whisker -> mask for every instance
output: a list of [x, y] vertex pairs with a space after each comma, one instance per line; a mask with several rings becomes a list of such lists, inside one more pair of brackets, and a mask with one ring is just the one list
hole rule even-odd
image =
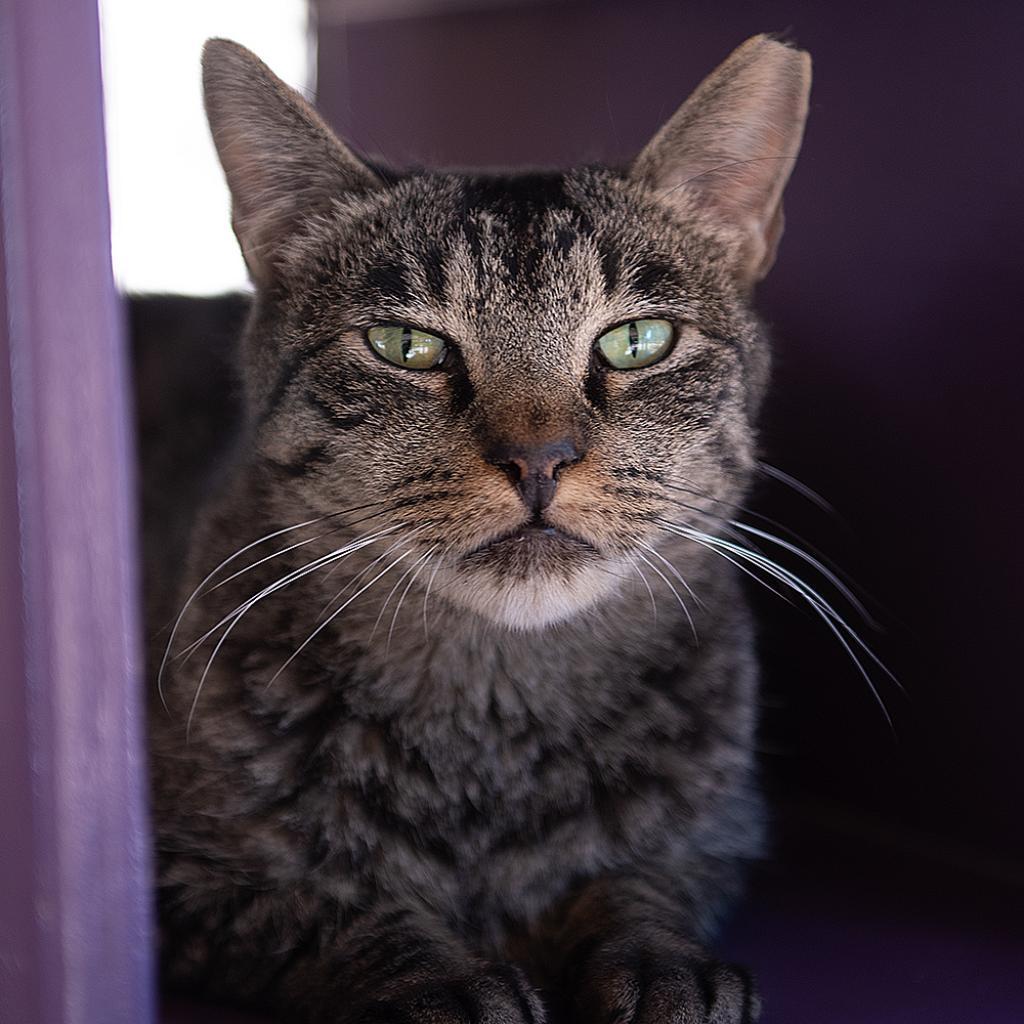
[[675, 566], [659, 552], [655, 547], [644, 542], [640, 542], [640, 545], [660, 560], [672, 573], [691, 597], [699, 608], [706, 608], [704, 604]]
[[681, 596], [666, 576], [648, 559], [642, 553], [637, 556], [656, 572], [673, 594], [680, 605], [688, 622], [694, 638], [695, 644], [699, 644], [699, 638], [691, 615]]
[[[677, 524], [662, 520], [662, 529], [691, 540], [715, 552], [732, 564], [743, 573], [774, 594], [786, 603], [792, 606], [793, 602], [785, 595], [767, 583], [751, 570], [742, 564], [701, 539], [690, 532], [683, 532], [683, 528]], [[707, 536], [711, 539], [709, 535], [701, 534], [700, 537]]]
[[[375, 635], [390, 602], [401, 585], [414, 571], [416, 567], [428, 560], [431, 553], [436, 549], [438, 545], [433, 545], [413, 563], [407, 567], [405, 571], [392, 588], [381, 607], [370, 635], [371, 642]], [[415, 575], [409, 585], [410, 587], [415, 579]], [[401, 598], [397, 607], [401, 607]]]
[[765, 530], [734, 519], [726, 519], [693, 505], [675, 501], [673, 503], [707, 516], [721, 524], [734, 538], [763, 555], [763, 551], [747, 537], [741, 537], [737, 530], [759, 537], [792, 553], [817, 569], [829, 583], [835, 587], [850, 603], [867, 626], [874, 630], [882, 630], [881, 625], [877, 622], [854, 592], [852, 587], [843, 580], [838, 570], [826, 564], [824, 555], [793, 530], [736, 502], [725, 502], [695, 488], [669, 483], [666, 486], [705, 498], [717, 504], [730, 506], [770, 523], [808, 547], [813, 554]]
[[351, 604], [385, 575], [390, 572], [402, 561], [412, 553], [411, 548], [398, 556], [389, 565], [360, 588], [350, 597], [323, 622], [318, 626], [314, 630], [286, 660], [277, 670], [267, 683], [267, 690], [286, 669], [315, 638], [322, 631], [326, 628]]
[[266, 562], [330, 535], [331, 531], [326, 531], [309, 538], [296, 542], [270, 554], [233, 573], [211, 587], [208, 593], [215, 591], [240, 576]]
[[429, 640], [428, 607], [429, 596], [436, 576], [443, 564], [444, 554], [451, 548], [446, 548], [441, 554], [427, 585], [424, 595], [422, 612], [424, 633], [425, 639]]
[[[677, 484], [663, 483], [663, 487], [684, 492], [706, 499], [714, 504], [738, 511], [746, 515], [766, 523], [775, 528], [782, 531], [801, 543], [824, 560], [825, 556], [811, 545], [806, 539], [784, 524], [762, 513], [756, 511], [747, 505], [722, 499], [692, 486], [684, 486]], [[713, 515], [705, 510], [695, 506], [690, 506], [705, 515]]]
[[[666, 501], [675, 506], [686, 509], [712, 521], [725, 533], [731, 535], [740, 541], [744, 541], [756, 550], [760, 550], [754, 542], [744, 536], [733, 527], [733, 521], [725, 518], [700, 506], [691, 504], [676, 498], [662, 495], [659, 500]], [[721, 504], [729, 505], [732, 503], [722, 502]], [[713, 503], [716, 499], [708, 497]]]
[[616, 572], [604, 566], [594, 566], [596, 570], [604, 575], [623, 583], [629, 582], [633, 582], [633, 577], [628, 575], [623, 575], [622, 573]]
[[209, 594], [235, 579], [262, 564], [299, 547], [307, 545], [337, 532], [342, 529], [351, 528], [392, 511], [399, 506], [391, 505], [359, 519], [341, 524], [313, 537], [300, 542], [297, 542], [254, 562], [242, 569], [235, 572], [209, 589]]
[[[192, 722], [205, 681], [220, 650], [233, 630], [252, 607], [271, 594], [339, 557], [346, 557], [354, 551], [375, 541], [379, 537], [371, 537], [348, 546], [321, 558], [300, 570], [295, 571], [276, 583], [268, 587], [247, 601], [191, 646], [191, 650], [208, 637], [222, 624], [229, 622], [213, 649], [197, 684], [186, 722], [186, 744], [189, 740]], [[384, 533], [389, 533], [401, 526], [397, 525], [387, 529]]]
[[258, 601], [327, 564], [340, 560], [400, 528], [403, 524], [396, 524], [375, 533], [364, 534], [344, 546], [317, 558], [303, 566], [288, 573], [283, 577], [254, 594], [237, 606], [206, 632], [173, 656], [176, 660], [187, 659], [192, 652], [219, 629], [237, 615], [243, 614]]
[[849, 587], [830, 569], [818, 559], [795, 545], [766, 531], [734, 520], [730, 520], [733, 526], [740, 530], [754, 535], [780, 546], [811, 565], [835, 587], [871, 628], [877, 629], [881, 628]]
[[[851, 635], [862, 649], [878, 662], [866, 644], [826, 600], [804, 580], [793, 572], [766, 556], [720, 538], [709, 538], [714, 542], [725, 546], [740, 557], [744, 557], [758, 565], [775, 578], [803, 592], [802, 596], [814, 598], [833, 620]], [[879, 666], [891, 676], [893, 675], [879, 662]]]
[[[695, 529], [684, 524], [678, 524], [662, 521], [671, 531], [716, 550], [725, 557], [721, 548], [756, 566], [793, 589], [799, 589], [792, 584], [794, 580], [813, 594], [811, 588], [798, 577], [762, 554], [743, 546]], [[733, 561], [735, 565], [773, 593], [792, 604], [785, 596], [773, 588], [762, 579], [737, 562]], [[841, 618], [835, 611], [828, 606], [837, 620]], [[818, 599], [825, 605], [824, 599], [817, 595]], [[788, 579], [782, 574], [787, 574], [793, 579]], [[807, 599], [807, 594], [800, 593]]]
[[[404, 511], [411, 507], [415, 507], [418, 502], [412, 502], [408, 500], [398, 501], [389, 507], [374, 514], [380, 515], [400, 509]], [[331, 577], [337, 570], [340, 566], [340, 563], [327, 571], [323, 577], [325, 581]], [[366, 520], [360, 520], [350, 525], [355, 525]], [[419, 533], [420, 526], [417, 530]], [[341, 592], [344, 592], [344, 587]]]
[[429, 564], [431, 558], [427, 558], [424, 562], [422, 566], [418, 567], [401, 594], [392, 617], [385, 646], [385, 656], [389, 654], [393, 635], [397, 622], [401, 608], [407, 596], [420, 574]]
[[[658, 616], [656, 603], [653, 591], [649, 582], [637, 565], [633, 564], [633, 568], [644, 584], [649, 595], [651, 605], [654, 624], [656, 624]], [[643, 556], [638, 556], [642, 558]]]
[[316, 524], [334, 516], [344, 515], [377, 505], [384, 502], [375, 502], [316, 517], [294, 525], [273, 531], [253, 541], [239, 549], [219, 563], [194, 589], [184, 603], [175, 620], [159, 667], [157, 680], [158, 694], [166, 712], [168, 708], [163, 689], [163, 679], [177, 633], [189, 608], [206, 585], [225, 567], [236, 559], [259, 545], [282, 535]]
[[786, 472], [760, 459], [757, 464], [760, 471], [765, 475], [789, 487], [802, 496], [825, 511], [834, 514], [835, 509], [828, 500], [810, 487]]
[[[652, 563], [643, 555], [639, 555], [661, 578], [676, 598], [682, 609], [689, 625], [696, 645], [699, 645], [699, 638], [694, 621], [688, 608], [675, 587], [659, 568]], [[652, 553], [667, 565], [677, 577], [690, 595], [697, 601], [693, 591], [671, 563], [657, 552], [652, 546], [642, 542], [642, 546]]]
[[[425, 524], [413, 528], [408, 534], [401, 537], [393, 543], [348, 581], [323, 606], [314, 621], [318, 623], [329, 607], [343, 597], [346, 592], [354, 586], [380, 562], [396, 549], [407, 543], [426, 528]], [[324, 574], [322, 581], [326, 579], [338, 569], [343, 563], [339, 561]]]
[[794, 573], [763, 555], [755, 553], [744, 547], [680, 524], [665, 524], [670, 526], [672, 531], [691, 539], [726, 557], [725, 551], [751, 563], [801, 596], [834, 634], [854, 663], [880, 707], [891, 729], [895, 732], [894, 724], [888, 709], [877, 688], [847, 637], [880, 669], [902, 690], [898, 680], [833, 606], [812, 587]]
[[[686, 492], [706, 499], [715, 504], [738, 510], [749, 516], [769, 525], [783, 532], [803, 546], [804, 551], [816, 556], [822, 564], [829, 567], [837, 579], [842, 579], [843, 574], [822, 551], [797, 532], [775, 519], [755, 511], [746, 505], [721, 499], [695, 488], [666, 483], [665, 487]], [[724, 523], [735, 521], [722, 519], [695, 506], [687, 506], [681, 502], [677, 503]], [[873, 628], [879, 628], [870, 615], [861, 606], [860, 613]], [[847, 580], [845, 585], [852, 593], [855, 589], [860, 589], [855, 582]], [[837, 515], [830, 507], [830, 514]], [[752, 545], [758, 550], [757, 545]]]

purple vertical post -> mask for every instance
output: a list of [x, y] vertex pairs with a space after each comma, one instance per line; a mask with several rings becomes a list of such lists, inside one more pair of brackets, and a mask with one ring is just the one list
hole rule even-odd
[[132, 458], [127, 412], [126, 353], [110, 262], [97, 10], [95, 0], [0, 0], [0, 285], [0, 692], [0, 1021], [7, 1024], [149, 1024], [153, 1017], [148, 849], [145, 815]]

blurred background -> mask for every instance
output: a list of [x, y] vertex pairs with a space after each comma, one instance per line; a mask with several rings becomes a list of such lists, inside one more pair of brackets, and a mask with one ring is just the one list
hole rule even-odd
[[[199, 106], [198, 51], [204, 37], [221, 33], [249, 45], [284, 78], [310, 95], [342, 136], [365, 153], [399, 166], [535, 166], [628, 161], [706, 73], [750, 34], [775, 31], [812, 52], [816, 78], [804, 148], [786, 195], [787, 227], [778, 262], [758, 298], [777, 343], [775, 383], [763, 428], [764, 459], [827, 498], [831, 513], [766, 475], [752, 504], [820, 549], [858, 585], [881, 628], [863, 634], [907, 691], [872, 672], [894, 722], [891, 729], [866, 684], [821, 621], [759, 594], [768, 678], [764, 697], [763, 762], [778, 813], [779, 860], [754, 890], [761, 894], [730, 932], [731, 949], [768, 967], [767, 988], [783, 1007], [787, 957], [817, 942], [828, 952], [814, 970], [841, 978], [852, 948], [861, 974], [878, 937], [888, 935], [871, 969], [892, 984], [872, 1013], [843, 1017], [824, 996], [818, 1017], [793, 1000], [789, 1020], [1010, 1021], [994, 1009], [1021, 992], [1020, 898], [1024, 885], [1024, 677], [1020, 649], [1024, 340], [1022, 326], [1024, 107], [1020, 55], [1024, 39], [1024, 5], [996, 0], [983, 4], [777, 0], [656, 3], [651, 0], [322, 0], [309, 9], [300, 0], [179, 2], [171, 7], [103, 0], [103, 33], [115, 270], [126, 291], [210, 294], [246, 286], [228, 223], [228, 203]], [[857, 918], [857, 940], [825, 930], [813, 914], [823, 905], [832, 919]], [[959, 1010], [937, 979], [965, 995]], [[785, 936], [766, 951], [765, 934]], [[915, 995], [899, 1001], [912, 975]]]

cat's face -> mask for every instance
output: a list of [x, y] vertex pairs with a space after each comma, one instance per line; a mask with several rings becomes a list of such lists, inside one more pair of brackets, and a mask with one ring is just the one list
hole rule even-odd
[[[727, 499], [752, 457], [749, 412], [761, 389], [764, 352], [712, 241], [678, 226], [637, 188], [610, 173], [587, 171], [564, 176], [484, 180], [418, 176], [377, 191], [293, 244], [268, 329], [296, 352], [315, 350], [260, 432], [267, 454], [303, 469], [291, 479], [314, 499], [317, 510], [380, 500], [400, 503], [390, 518], [417, 530], [410, 560], [433, 549], [437, 591], [502, 623], [532, 627], [574, 614], [635, 575], [633, 564], [658, 537], [658, 517], [674, 518], [679, 498], [703, 504], [696, 491]], [[597, 341], [620, 324], [667, 323], [666, 353], [654, 363], [636, 368], [615, 368], [601, 352]], [[375, 325], [409, 325], [439, 342], [408, 334], [407, 347], [419, 340], [427, 362], [443, 352], [438, 366], [420, 369], [394, 364], [372, 347], [367, 334], [395, 342], [401, 360], [401, 333], [375, 333]]]
[[[753, 460], [752, 418], [763, 390], [768, 355], [745, 297], [770, 262], [779, 227], [779, 196], [791, 162], [734, 155], [741, 172], [711, 197], [692, 182], [711, 175], [723, 146], [691, 155], [673, 134], [690, 101], [626, 174], [597, 169], [504, 177], [421, 174], [385, 180], [355, 160], [252, 56], [236, 48], [207, 58], [207, 106], [235, 200], [235, 225], [261, 295], [247, 344], [249, 380], [261, 455], [290, 467], [296, 503], [323, 514], [344, 506], [381, 504], [379, 523], [400, 526], [407, 569], [427, 571], [437, 592], [499, 624], [532, 629], [571, 617], [636, 577], [638, 564], [656, 565], [664, 520], [677, 520], [686, 506], [715, 510], [714, 502], [736, 500]], [[775, 73], [765, 103], [777, 121], [795, 125], [784, 141], [795, 154], [805, 100], [796, 51], [762, 40]], [[293, 150], [271, 180], [243, 147], [272, 155], [284, 139]], [[251, 132], [225, 137], [239, 122], [236, 101], [255, 107]], [[734, 80], [753, 59], [749, 52], [730, 73]], [[763, 80], [763, 51], [753, 62]]]

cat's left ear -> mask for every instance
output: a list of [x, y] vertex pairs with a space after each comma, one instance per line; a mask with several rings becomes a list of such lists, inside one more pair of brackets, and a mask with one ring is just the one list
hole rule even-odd
[[343, 144], [301, 95], [284, 83], [249, 50], [227, 39], [210, 39], [203, 50], [204, 101], [213, 138], [232, 196], [232, 223], [251, 276], [257, 285], [272, 285], [277, 275], [277, 256], [281, 245], [305, 220], [329, 210], [333, 197], [382, 186], [379, 178]]
[[736, 276], [743, 288], [751, 288], [771, 267], [783, 227], [782, 194], [800, 148], [808, 107], [811, 72], [810, 55], [762, 34], [746, 41], [709, 75], [638, 156], [629, 172], [632, 179], [653, 189], [659, 199], [689, 213], [702, 210], [713, 218], [718, 229], [730, 243]]

